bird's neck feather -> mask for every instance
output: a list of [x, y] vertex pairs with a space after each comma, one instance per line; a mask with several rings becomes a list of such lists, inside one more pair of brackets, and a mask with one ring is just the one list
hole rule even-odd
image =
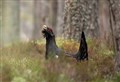
[[51, 44], [52, 45], [56, 45], [56, 42], [55, 37], [51, 37], [53, 38], [46, 39], [46, 43], [47, 45]]

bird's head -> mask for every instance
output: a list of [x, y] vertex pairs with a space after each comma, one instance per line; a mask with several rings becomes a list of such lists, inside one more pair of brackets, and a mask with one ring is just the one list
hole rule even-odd
[[54, 34], [52, 29], [45, 25], [43, 25], [42, 32], [44, 37], [48, 38], [53, 37], [54, 37]]

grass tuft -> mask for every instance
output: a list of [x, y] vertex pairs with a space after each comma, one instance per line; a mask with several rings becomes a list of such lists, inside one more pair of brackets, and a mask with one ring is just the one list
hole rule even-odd
[[[86, 61], [78, 62], [76, 60], [69, 57], [67, 57], [64, 55], [60, 56], [60, 58], [56, 59], [55, 58], [47, 60], [46, 61], [44, 57], [45, 51], [45, 42], [44, 40], [40, 40], [36, 41], [35, 46], [33, 41], [26, 43], [16, 43], [6, 47], [2, 48], [0, 51], [2, 53], [1, 58], [2, 62], [0, 67], [0, 71], [1, 75], [0, 77], [2, 80], [2, 82], [120, 82], [120, 73], [116, 74], [114, 68], [114, 54], [113, 50], [112, 50], [104, 44], [100, 43], [97, 40], [87, 39], [88, 46], [89, 60], [90, 61]], [[59, 38], [57, 38], [57, 42], [58, 46], [66, 51], [73, 53], [77, 52], [80, 44], [73, 40], [66, 40]]]

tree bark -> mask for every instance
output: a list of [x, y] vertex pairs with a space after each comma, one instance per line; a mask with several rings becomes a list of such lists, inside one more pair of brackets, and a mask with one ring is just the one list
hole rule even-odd
[[115, 43], [114, 41], [115, 48], [115, 55], [116, 53], [115, 65], [116, 71], [119, 71], [120, 73], [120, 5], [119, 7], [120, 3], [120, 0], [109, 0], [111, 8], [111, 15], [113, 19], [112, 23], [113, 25], [113, 30], [114, 34], [113, 32], [114, 38]]
[[50, 12], [49, 16], [50, 14], [49, 18], [50, 16], [49, 21], [50, 23], [52, 28], [54, 29], [54, 33], [57, 34], [56, 32], [57, 30], [56, 26], [57, 22], [57, 18], [58, 6], [58, 1], [56, 0], [50, 0]]
[[65, 3], [65, 9], [64, 20], [64, 24], [63, 31], [64, 35], [62, 35], [66, 38], [73, 39], [79, 39], [79, 35], [80, 35], [79, 31], [81, 31], [81, 26], [82, 26], [80, 18], [80, 1], [78, 0], [66, 0]]
[[110, 9], [110, 5], [108, 0], [99, 0], [99, 16], [98, 14], [99, 18], [98, 20], [99, 20], [100, 34], [100, 39], [102, 43], [107, 44], [108, 44], [109, 47], [113, 47], [113, 38], [110, 37], [114, 37], [112, 35], [111, 22], [111, 16]]
[[65, 3], [65, 8], [64, 21], [64, 25], [63, 29], [64, 37], [66, 38], [78, 40], [80, 39], [80, 35], [82, 30], [85, 31], [86, 34], [91, 37], [97, 37], [99, 35], [99, 31], [98, 20], [97, 21], [98, 17], [98, 0], [66, 0]]
[[57, 36], [60, 36], [61, 38], [62, 34], [61, 34], [63, 31], [63, 26], [64, 20], [63, 22], [64, 15], [63, 11], [64, 13], [64, 2], [66, 1], [62, 0], [58, 0], [58, 8], [57, 12], [58, 10], [57, 17], [57, 23], [56, 28]]

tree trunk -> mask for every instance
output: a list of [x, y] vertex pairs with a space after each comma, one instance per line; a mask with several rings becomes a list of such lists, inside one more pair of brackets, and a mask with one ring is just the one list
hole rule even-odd
[[6, 44], [14, 42], [19, 41], [19, 29], [20, 31], [19, 26], [19, 0], [1, 0], [3, 1], [2, 4], [2, 9], [3, 7], [2, 12], [2, 34], [3, 44]]
[[63, 22], [64, 15], [63, 11], [64, 13], [64, 0], [58, 0], [58, 8], [57, 12], [58, 10], [57, 17], [57, 21], [56, 30], [57, 36], [62, 36], [61, 34], [63, 31], [63, 27], [62, 29], [63, 25], [64, 20]]
[[119, 71], [120, 73], [120, 5], [119, 7], [120, 3], [120, 0], [109, 0], [111, 5], [111, 12], [113, 20], [113, 24], [112, 22], [113, 26], [113, 31], [114, 33], [113, 32], [114, 36], [115, 43], [114, 41], [115, 46], [116, 58], [115, 60], [117, 61], [115, 61], [116, 65], [115, 63], [116, 71]]
[[[43, 24], [41, 19], [42, 17], [41, 18], [42, 11], [41, 13], [42, 9], [42, 5], [41, 0], [35, 0], [34, 3], [34, 27], [33, 31], [34, 29], [33, 34], [33, 38], [34, 40], [39, 39], [42, 37], [41, 31], [42, 27], [42, 23]], [[41, 9], [40, 10], [40, 8], [41, 8]]]
[[20, 0], [20, 36], [22, 41], [28, 41], [32, 39], [33, 32], [34, 26], [34, 20], [33, 22], [34, 18], [34, 12], [33, 14], [34, 5], [34, 0]]
[[64, 25], [63, 30], [64, 36], [65, 38], [74, 39], [78, 40], [79, 38], [80, 33], [79, 32], [81, 31], [82, 23], [81, 25], [80, 14], [80, 1], [78, 0], [66, 0], [65, 3], [65, 8], [64, 21]]
[[0, 0], [0, 49], [3, 45], [3, 42], [2, 33], [3, 35], [2, 30], [2, 12], [3, 6], [3, 2], [4, 1]]
[[50, 8], [49, 21], [51, 25], [51, 26], [54, 30], [54, 33], [57, 34], [56, 32], [57, 30], [56, 31], [57, 18], [57, 14], [58, 10], [57, 12], [58, 8], [58, 1], [56, 0], [50, 0]]
[[100, 39], [102, 43], [110, 45], [108, 46], [111, 47], [113, 46], [113, 38], [110, 38], [114, 36], [112, 36], [112, 32], [111, 25], [112, 27], [111, 22], [111, 16], [110, 9], [110, 5], [108, 0], [99, 0], [99, 16], [98, 14], [99, 18], [98, 20], [99, 20], [100, 34]]
[[82, 30], [87, 32], [85, 33], [89, 36], [93, 37], [97, 37], [99, 34], [98, 22], [97, 20], [98, 16], [97, 12], [98, 14], [98, 1], [96, 0], [66, 0], [65, 3], [65, 8], [64, 21], [64, 25], [63, 29], [64, 37], [66, 38], [78, 40], [80, 39], [80, 35]]

